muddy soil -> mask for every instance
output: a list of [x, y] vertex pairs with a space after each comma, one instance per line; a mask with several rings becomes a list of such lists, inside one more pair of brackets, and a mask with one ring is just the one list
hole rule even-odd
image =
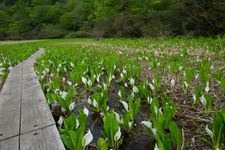
[[5, 80], [0, 78], [0, 92], [2, 90]]

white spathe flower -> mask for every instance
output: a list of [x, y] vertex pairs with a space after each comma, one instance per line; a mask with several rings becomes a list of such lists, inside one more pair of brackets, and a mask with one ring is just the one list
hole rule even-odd
[[64, 66], [64, 72], [67, 72], [67, 70]]
[[92, 82], [89, 78], [87, 83], [90, 88], [92, 86]]
[[72, 111], [73, 111], [75, 102], [72, 102], [69, 106], [69, 110]]
[[129, 80], [132, 86], [133, 84], [134, 86], [135, 82], [134, 78], [132, 78], [132, 76]]
[[76, 117], [76, 128], [75, 126], [76, 130], [78, 128], [80, 124], [78, 119]]
[[178, 70], [180, 71], [184, 68], [182, 66], [179, 66]]
[[154, 85], [155, 83], [155, 79], [153, 77], [152, 82]]
[[122, 71], [123, 74], [127, 74], [126, 68], [124, 67]]
[[128, 84], [126, 83], [123, 84], [125, 85], [123, 86], [128, 87]]
[[82, 139], [82, 145], [84, 149], [88, 144], [90, 144], [93, 139], [93, 136], [90, 130], [90, 128], [87, 133], [86, 133]]
[[172, 87], [174, 87], [175, 83], [175, 80], [173, 79], [172, 78], [170, 82]]
[[93, 103], [90, 97], [88, 99], [88, 103], [91, 105], [93, 105]]
[[48, 74], [49, 70], [48, 67], [47, 69], [46, 67], [45, 70]]
[[184, 77], [186, 77], [186, 72], [183, 72]]
[[128, 124], [128, 127], [131, 129], [133, 125], [133, 122], [131, 120]]
[[70, 64], [73, 69], [74, 65], [71, 61], [70, 63]]
[[210, 137], [212, 139], [213, 139], [213, 135], [212, 131], [208, 128], [208, 125], [206, 125], [205, 130]]
[[60, 126], [61, 127], [63, 123], [63, 119], [64, 120], [62, 116], [61, 115], [58, 121], [58, 123]]
[[194, 103], [196, 103], [197, 99], [195, 94], [193, 92], [193, 95], [192, 95]]
[[87, 82], [88, 82], [86, 78], [82, 76], [82, 81], [86, 86]]
[[100, 78], [101, 74], [98, 74], [96, 79], [98, 83], [99, 81], [100, 83]]
[[133, 92], [132, 91], [131, 95], [134, 99], [135, 96], [135, 93]]
[[213, 70], [214, 68], [213, 64], [212, 66], [211, 64], [210, 69]]
[[67, 84], [70, 86], [72, 86], [72, 82], [71, 81], [67, 81]]
[[155, 145], [154, 150], [160, 150], [158, 147], [157, 143], [155, 143]]
[[106, 90], [107, 90], [107, 86], [104, 82], [103, 84], [103, 89]]
[[188, 86], [188, 83], [185, 81], [183, 81], [184, 86], [187, 90]]
[[111, 74], [109, 76], [109, 83], [113, 80], [111, 79], [115, 79], [115, 76]]
[[151, 96], [151, 99], [148, 95], [147, 100], [147, 101], [150, 105], [152, 102], [153, 98]]
[[61, 92], [59, 91], [61, 90], [57, 89], [52, 90], [56, 93]]
[[45, 70], [41, 73], [45, 76], [46, 75], [46, 71]]
[[205, 106], [206, 106], [206, 100], [204, 95], [202, 95], [200, 99], [201, 103]]
[[118, 93], [118, 94], [121, 99], [122, 97], [122, 93], [120, 89]]
[[157, 133], [157, 129], [155, 128], [153, 128], [151, 129], [154, 136], [156, 136]]
[[54, 75], [54, 73], [52, 73], [51, 72], [50, 77], [53, 77]]
[[126, 111], [128, 112], [129, 110], [128, 103], [125, 101], [120, 101], [123, 105]]
[[149, 121], [143, 121], [140, 123], [146, 126], [146, 127], [152, 129], [152, 123]]
[[65, 101], [66, 95], [67, 97], [68, 92], [62, 91], [60, 91], [60, 95]]
[[200, 74], [196, 74], [198, 75], [195, 75], [195, 79], [199, 79], [198, 78]]
[[149, 85], [151, 89], [151, 90], [155, 90], [155, 88], [150, 82]]
[[117, 68], [115, 64], [114, 65], [114, 70]]
[[[159, 113], [162, 114], [163, 114], [162, 109], [162, 107], [159, 108]], [[172, 108], [172, 107], [173, 106], [169, 107]]]
[[144, 125], [148, 128], [151, 129], [152, 132], [155, 137], [156, 135], [157, 129], [152, 127], [152, 122], [148, 121], [143, 121], [140, 123]]
[[150, 104], [150, 97], [148, 95], [147, 99], [147, 103]]
[[89, 111], [85, 106], [83, 110], [83, 111], [86, 116], [90, 115], [89, 114]]
[[117, 112], [114, 112], [114, 113], [116, 117], [117, 122], [121, 124], [123, 123], [123, 121]]
[[94, 98], [92, 103], [95, 108], [99, 107], [98, 106], [98, 104], [96, 100]]
[[154, 111], [157, 116], [158, 113], [158, 109], [155, 105], [154, 107]]
[[206, 83], [205, 91], [208, 93], [210, 89], [209, 86], [209, 82]]
[[121, 135], [120, 126], [119, 128], [115, 135], [114, 136], [114, 141], [118, 141], [121, 137]]
[[124, 74], [122, 73], [121, 72], [120, 76], [123, 80], [124, 77]]
[[133, 86], [133, 89], [132, 89], [134, 93], [137, 93], [138, 92], [138, 88], [135, 86]]

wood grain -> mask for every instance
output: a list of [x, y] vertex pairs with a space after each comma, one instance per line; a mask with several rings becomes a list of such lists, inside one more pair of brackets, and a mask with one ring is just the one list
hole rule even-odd
[[39, 129], [35, 131], [24, 134], [20, 136], [21, 141], [20, 142], [20, 150], [65, 150], [64, 146], [61, 140], [60, 139], [58, 132], [55, 125], [40, 129]]
[[40, 56], [44, 51], [42, 48], [29, 58], [23, 62], [19, 64], [11, 70], [5, 83], [0, 94], [0, 150], [65, 150], [64, 146], [61, 140], [53, 118], [42, 90], [36, 74], [33, 67], [35, 62], [36, 58]]
[[7, 79], [0, 94], [0, 140], [1, 140], [14, 136], [19, 135], [20, 121], [20, 114], [21, 94], [21, 90], [22, 70], [22, 66], [20, 65], [11, 70]]
[[0, 141], [0, 150], [19, 150], [19, 136], [15, 136], [17, 137], [13, 137], [2, 141]]

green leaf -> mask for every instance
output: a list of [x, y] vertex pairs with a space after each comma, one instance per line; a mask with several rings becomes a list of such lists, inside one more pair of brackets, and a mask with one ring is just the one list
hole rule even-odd
[[169, 131], [170, 129], [170, 135], [172, 139], [173, 140], [175, 145], [176, 145], [176, 149], [179, 150], [181, 149], [182, 141], [182, 133], [181, 132], [174, 121], [173, 120], [170, 124]]
[[115, 135], [119, 128], [119, 124], [116, 119], [114, 114], [113, 111], [110, 111], [110, 113], [105, 115], [104, 123], [104, 127], [103, 125], [105, 136], [109, 139], [110, 145], [110, 147], [114, 147], [115, 146], [114, 135]]
[[97, 150], [108, 150], [109, 148], [108, 149], [108, 144], [106, 142], [103, 138], [99, 138], [97, 142]]
[[74, 113], [73, 112], [70, 116], [65, 119], [64, 120], [64, 128], [68, 130], [75, 130], [76, 124], [76, 117]]

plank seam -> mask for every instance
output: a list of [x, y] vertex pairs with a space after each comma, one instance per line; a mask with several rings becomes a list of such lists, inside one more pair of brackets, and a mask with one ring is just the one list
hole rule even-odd
[[23, 62], [21, 68], [21, 74], [22, 72], [21, 77], [21, 84], [20, 82], [21, 86], [20, 84], [21, 89], [20, 96], [20, 117], [19, 130], [19, 138], [18, 136], [19, 140], [19, 150], [20, 150], [20, 144], [21, 140], [20, 137], [21, 131], [21, 127], [22, 121], [21, 123], [22, 115], [22, 96], [23, 82]]
[[25, 132], [20, 134], [19, 136], [33, 132], [38, 130], [47, 128], [53, 126], [55, 126], [55, 124], [51, 124], [49, 125], [35, 129], [28, 131]]
[[18, 136], [19, 138], [20, 134], [16, 135], [15, 135], [8, 137], [5, 138], [0, 140], [0, 142], [3, 141], [13, 138]]
[[50, 124], [52, 125], [49, 125], [42, 127], [32, 130], [19, 134], [8, 137], [0, 140], [0, 142], [6, 140], [17, 137], [18, 136], [20, 140], [20, 136], [26, 134], [33, 132], [38, 130], [47, 128], [53, 126], [55, 126], [55, 124]]

